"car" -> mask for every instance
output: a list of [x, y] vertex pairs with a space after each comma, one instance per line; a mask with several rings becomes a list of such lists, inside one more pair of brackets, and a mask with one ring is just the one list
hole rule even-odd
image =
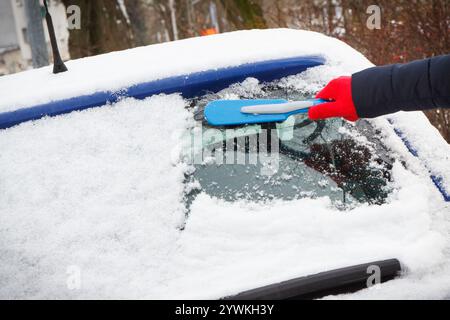
[[[314, 122], [301, 114], [282, 123], [230, 128], [213, 128], [204, 121], [203, 110], [207, 102], [218, 99], [286, 98], [290, 100], [310, 98], [335, 76], [350, 74], [373, 65], [361, 54], [341, 41], [314, 32], [284, 29], [271, 29], [234, 32], [132, 49], [67, 62], [68, 72], [56, 75], [47, 67], [0, 78], [0, 175], [1, 275], [0, 298], [103, 298], [210, 299], [269, 296], [295, 283], [294, 297], [361, 298], [448, 298], [450, 262], [448, 251], [450, 173], [449, 168], [450, 147], [421, 112], [399, 113], [353, 124], [340, 119]], [[342, 276], [359, 279], [357, 292], [336, 284]], [[304, 282], [315, 281], [314, 292], [303, 292]]]

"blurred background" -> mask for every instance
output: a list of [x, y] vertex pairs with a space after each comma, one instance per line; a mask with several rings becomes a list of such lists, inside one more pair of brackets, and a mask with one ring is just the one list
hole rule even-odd
[[[63, 61], [146, 45], [243, 29], [284, 27], [317, 31], [340, 39], [361, 52], [376, 65], [410, 61], [431, 56], [450, 53], [450, 0], [256, 0], [48, 0]], [[52, 56], [45, 23], [37, 29], [36, 10], [40, 10], [42, 20], [45, 13], [42, 0], [0, 0], [0, 76], [48, 64]], [[450, 143], [450, 110], [438, 109], [425, 112], [429, 119], [446, 140]], [[368, 9], [372, 5], [377, 5], [381, 10], [380, 28], [371, 29], [367, 27]], [[40, 44], [45, 48], [38, 51]]]

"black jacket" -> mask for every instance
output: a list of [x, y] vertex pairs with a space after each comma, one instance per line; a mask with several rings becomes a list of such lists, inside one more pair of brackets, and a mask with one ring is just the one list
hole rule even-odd
[[445, 55], [419, 60], [404, 64], [396, 64], [370, 68], [352, 75], [352, 96], [358, 116], [362, 118], [370, 118], [399, 111], [407, 111], [422, 110], [434, 108], [450, 108], [450, 55]]

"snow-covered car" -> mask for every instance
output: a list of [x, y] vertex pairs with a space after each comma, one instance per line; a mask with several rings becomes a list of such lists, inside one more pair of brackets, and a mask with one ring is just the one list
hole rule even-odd
[[178, 41], [69, 61], [68, 72], [56, 75], [47, 67], [0, 78], [0, 253], [0, 298], [86, 298], [217, 299], [288, 280], [375, 261], [399, 261], [402, 272], [393, 280], [349, 294], [331, 296], [337, 298], [448, 298], [450, 294], [450, 255], [449, 251], [450, 211], [450, 147], [421, 112], [400, 113], [354, 124], [338, 119], [314, 122], [300, 115], [278, 124], [214, 129], [203, 120], [203, 109], [208, 100], [221, 99], [282, 97], [291, 100], [311, 97], [334, 77], [351, 74], [372, 65], [365, 57], [341, 41], [318, 33], [296, 30], [275, 29], [243, 31]]

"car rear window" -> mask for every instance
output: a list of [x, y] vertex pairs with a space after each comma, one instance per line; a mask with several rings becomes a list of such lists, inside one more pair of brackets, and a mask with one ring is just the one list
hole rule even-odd
[[389, 193], [390, 172], [393, 160], [389, 156], [377, 130], [373, 128], [369, 121], [360, 120], [355, 125], [340, 119], [333, 119], [322, 121], [310, 121], [305, 114], [293, 116], [283, 123], [245, 126], [230, 128], [212, 128], [203, 120], [203, 109], [207, 102], [215, 99], [284, 98], [291, 100], [312, 98], [314, 93], [284, 85], [282, 81], [266, 84], [260, 84], [254, 79], [248, 79], [247, 83], [233, 86], [217, 94], [213, 94], [189, 101], [196, 121], [191, 130], [190, 142], [187, 146], [188, 161], [193, 165], [193, 170], [186, 178], [187, 189], [186, 198], [189, 204], [200, 191], [228, 201], [233, 201], [241, 199], [251, 201], [269, 201], [275, 199], [290, 200], [307, 197], [311, 198], [328, 196], [337, 207], [355, 206], [360, 203], [380, 204], [385, 201]]

